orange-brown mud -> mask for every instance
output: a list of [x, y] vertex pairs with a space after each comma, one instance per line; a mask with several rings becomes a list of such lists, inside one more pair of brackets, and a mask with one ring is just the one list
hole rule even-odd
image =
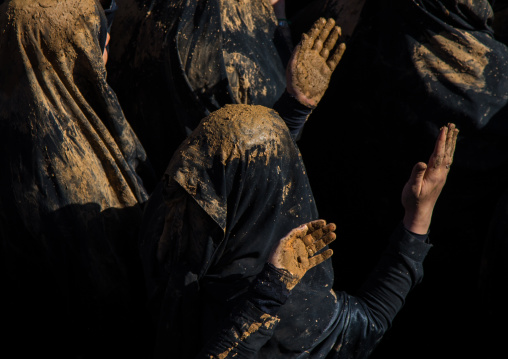
[[[286, 156], [282, 152], [284, 148], [281, 144], [281, 138], [285, 136], [286, 142], [289, 135], [286, 125], [274, 111], [263, 106], [237, 104], [235, 105], [227, 105], [211, 114], [203, 120], [193, 134], [185, 141], [175, 157], [185, 162], [195, 163], [180, 170], [174, 175], [174, 179], [192, 196], [196, 195], [199, 189], [205, 193], [216, 193], [214, 188], [207, 189], [211, 184], [206, 182], [199, 174], [200, 169], [196, 167], [196, 162], [200, 162], [197, 167], [210, 168], [214, 165], [214, 160], [218, 159], [224, 166], [236, 159], [245, 160], [247, 164], [257, 161], [262, 161], [264, 165], [268, 166], [271, 160]], [[226, 210], [223, 203], [219, 203], [219, 199], [209, 198], [199, 205], [214, 219], [223, 218]], [[249, 157], [243, 158], [246, 154], [247, 152]]]
[[309, 99], [321, 99], [321, 98], [328, 87], [328, 79], [331, 72], [322, 59], [311, 52], [305, 52], [297, 62], [296, 70], [293, 74], [292, 81], [295, 86], [299, 88], [302, 93]]
[[[236, 330], [233, 334], [239, 341], [218, 356], [218, 359], [226, 359], [238, 345], [238, 342], [244, 341], [253, 334], [257, 332], [261, 327], [265, 327], [266, 329], [270, 329], [280, 321], [278, 317], [271, 316], [267, 314], [263, 314], [260, 318], [260, 322], [256, 322], [251, 324], [247, 329], [246, 325], [243, 329], [244, 331], [239, 336]], [[234, 352], [231, 357], [237, 356]]]
[[[21, 75], [25, 70], [28, 75], [31, 95], [32, 106], [38, 107], [38, 111], [50, 111], [57, 115], [53, 116], [54, 121], [46, 123], [38, 120], [38, 114], [33, 112], [34, 118], [20, 123], [19, 126], [31, 126], [24, 131], [30, 131], [35, 138], [58, 138], [61, 154], [56, 156], [48, 152], [47, 148], [40, 149], [46, 161], [44, 168], [46, 176], [52, 178], [56, 185], [65, 188], [68, 203], [98, 203], [102, 208], [130, 206], [137, 204], [136, 198], [119, 167], [119, 163], [124, 163], [124, 155], [118, 146], [119, 141], [113, 138], [86, 99], [75, 81], [77, 76], [89, 76], [90, 81], [98, 81], [97, 86], [112, 96], [111, 91], [106, 83], [106, 72], [95, 31], [100, 21], [97, 10], [98, 4], [92, 1], [68, 0], [61, 2], [54, 0], [16, 0], [8, 2], [4, 27], [16, 32], [8, 35], [11, 40], [16, 35], [18, 50], [23, 58], [13, 66]], [[122, 150], [127, 152], [134, 149], [135, 144], [130, 142], [133, 138], [123, 137]], [[78, 59], [86, 57], [88, 61], [87, 65], [77, 63]]]
[[[222, 30], [224, 34], [231, 33], [241, 33], [243, 37], [248, 41], [258, 41], [260, 29], [269, 38], [269, 22], [275, 23], [276, 19], [270, 6], [267, 1], [251, 0], [238, 1], [222, 0], [221, 11]], [[257, 61], [246, 54], [235, 52], [223, 52], [226, 69], [230, 83], [236, 102], [242, 104], [251, 103], [251, 98], [258, 98], [260, 94], [266, 97], [267, 91], [267, 84], [272, 80], [263, 75]], [[228, 44], [228, 48], [241, 48], [238, 46]], [[224, 39], [225, 43], [232, 40]], [[250, 38], [254, 40], [247, 40]]]
[[[94, 11], [96, 4], [88, 1], [72, 0], [65, 1], [68, 5], [64, 6], [60, 6], [58, 1], [54, 0], [15, 0], [9, 2], [8, 13], [10, 19], [16, 19], [18, 24], [25, 24], [24, 29], [32, 28], [36, 23], [38, 29], [44, 30], [44, 39], [50, 48], [66, 47], [68, 38], [73, 36], [76, 29], [72, 24], [84, 14], [88, 14], [87, 22], [94, 22], [98, 23], [98, 18]], [[19, 27], [19, 36], [26, 36]], [[46, 10], [51, 7], [51, 11]], [[80, 34], [85, 36], [88, 34]], [[95, 16], [95, 19], [90, 18]]]
[[305, 245], [300, 239], [292, 241], [291, 240], [283, 242], [282, 252], [279, 258], [281, 258], [279, 265], [286, 269], [291, 274], [280, 277], [280, 280], [285, 284], [288, 289], [293, 289], [300, 280], [303, 275], [308, 269], [308, 259], [309, 255]]
[[490, 49], [481, 43], [473, 36], [467, 32], [458, 30], [460, 35], [449, 33], [438, 34], [427, 39], [429, 43], [424, 43], [419, 46], [414, 48], [413, 55], [413, 60], [416, 70], [423, 76], [429, 76], [435, 81], [445, 78], [450, 82], [455, 84], [461, 88], [473, 90], [484, 91], [486, 85], [485, 70], [488, 64], [488, 58], [485, 56]]

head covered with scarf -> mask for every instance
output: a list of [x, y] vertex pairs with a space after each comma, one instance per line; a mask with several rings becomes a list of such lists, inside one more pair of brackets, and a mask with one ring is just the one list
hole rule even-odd
[[[213, 333], [217, 322], [226, 316], [231, 308], [245, 293], [250, 283], [262, 269], [274, 245], [293, 228], [317, 218], [317, 210], [301, 156], [285, 124], [276, 112], [262, 106], [244, 105], [228, 105], [204, 119], [174, 155], [166, 171], [165, 179], [149, 200], [142, 229], [142, 254], [154, 317], [158, 322], [158, 354], [165, 355], [173, 354], [191, 357]], [[272, 339], [262, 350], [276, 350], [297, 352], [303, 348], [311, 348], [317, 336], [316, 328], [331, 320], [335, 298], [330, 291], [333, 280], [333, 269], [329, 260], [310, 270], [295, 289], [280, 314], [281, 320]]]
[[[144, 150], [125, 118], [115, 94], [106, 82], [106, 72], [103, 56], [108, 28], [107, 18], [98, 0], [13, 0], [3, 2], [0, 9], [0, 138], [2, 153], [0, 164], [2, 169], [0, 199], [1, 238], [5, 256], [2, 266], [13, 285], [19, 289], [9, 292], [19, 296], [11, 300], [22, 308], [15, 315], [22, 315], [34, 305], [22, 307], [28, 290], [39, 292], [38, 303], [47, 311], [56, 310], [39, 342], [49, 344], [44, 335], [70, 337], [68, 344], [72, 348], [75, 339], [90, 342], [89, 350], [93, 350], [95, 343], [88, 336], [99, 338], [101, 330], [110, 331], [113, 338], [118, 327], [113, 318], [132, 303], [137, 264], [135, 248], [137, 225], [141, 217], [140, 205], [148, 198], [135, 168], [147, 159]], [[34, 307], [35, 319], [45, 315], [38, 305]]]

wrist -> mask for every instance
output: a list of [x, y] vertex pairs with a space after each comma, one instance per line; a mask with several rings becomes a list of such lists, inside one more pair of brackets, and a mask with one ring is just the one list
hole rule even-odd
[[286, 88], [287, 92], [301, 104], [306, 107], [310, 109], [315, 109], [317, 105], [317, 101], [310, 99], [306, 96], [300, 91], [295, 90], [292, 85], [289, 82]]
[[427, 234], [429, 230], [432, 216], [432, 211], [429, 213], [424, 213], [426, 214], [421, 213], [417, 214], [411, 213], [406, 212], [403, 219], [403, 224], [406, 229], [411, 232], [416, 234], [423, 235]]
[[272, 4], [275, 16], [278, 18], [286, 19], [285, 6], [285, 0], [279, 0], [275, 3], [274, 4], [272, 0]]

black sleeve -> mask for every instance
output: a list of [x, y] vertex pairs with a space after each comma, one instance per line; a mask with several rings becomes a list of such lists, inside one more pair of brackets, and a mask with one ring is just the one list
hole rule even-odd
[[400, 224], [393, 233], [389, 245], [383, 254], [379, 262], [358, 293], [354, 295], [344, 292], [336, 292], [337, 304], [333, 323], [329, 324], [327, 331], [323, 332], [322, 337], [316, 340], [316, 346], [310, 350], [312, 356], [324, 357], [328, 359], [345, 357], [357, 359], [369, 357], [391, 325], [392, 321], [404, 304], [406, 296], [423, 279], [423, 261], [432, 245], [425, 243], [424, 237], [416, 238]]
[[[394, 231], [389, 245], [375, 269], [356, 296], [343, 292], [336, 292], [337, 300], [332, 323], [321, 323], [321, 335], [316, 336], [314, 347], [307, 350], [312, 357], [343, 358], [367, 358], [379, 342], [403, 304], [409, 291], [420, 282], [423, 276], [423, 260], [431, 247], [426, 241], [426, 236], [416, 237], [401, 225]], [[221, 325], [217, 333], [205, 346], [197, 358], [253, 358], [264, 344], [272, 337], [279, 320], [276, 314], [291, 293], [286, 289], [281, 278], [289, 274], [267, 265], [251, 286], [244, 299], [232, 311], [230, 316]]]
[[211, 338], [197, 357], [205, 359], [218, 358], [224, 359], [232, 357], [237, 358], [253, 358], [259, 350], [272, 336], [279, 319], [276, 315], [279, 309], [286, 301], [289, 296], [290, 292], [284, 283], [291, 281], [291, 275], [287, 272], [276, 268], [270, 264], [266, 264], [263, 270], [252, 283], [243, 300], [235, 307], [230, 315], [221, 325], [216, 335]]
[[306, 121], [310, 115], [313, 109], [301, 104], [300, 102], [293, 97], [285, 90], [277, 102], [274, 104], [273, 109], [278, 112], [281, 117], [284, 121], [289, 129], [291, 134], [294, 139], [299, 139], [304, 125]]
[[363, 301], [372, 313], [377, 322], [387, 329], [390, 327], [393, 320], [404, 304], [407, 295], [423, 278], [423, 260], [432, 246], [426, 243], [425, 236], [415, 235], [405, 229], [401, 223], [392, 235], [388, 248], [386, 249], [374, 271], [362, 287], [359, 296]]

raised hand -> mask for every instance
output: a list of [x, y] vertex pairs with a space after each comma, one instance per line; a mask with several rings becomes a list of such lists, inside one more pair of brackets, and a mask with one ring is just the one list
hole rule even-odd
[[337, 40], [341, 34], [341, 29], [335, 23], [334, 19], [328, 19], [320, 18], [314, 24], [308, 33], [302, 35], [302, 39], [293, 52], [286, 71], [287, 91], [301, 103], [309, 107], [315, 107], [320, 101], [329, 85], [330, 79], [345, 50], [345, 43], [341, 43], [336, 47]]
[[334, 231], [337, 227], [332, 223], [327, 225], [325, 220], [316, 220], [303, 225], [294, 229], [283, 238], [272, 252], [268, 262], [280, 269], [284, 269], [290, 273], [292, 278], [286, 284], [288, 289], [292, 289], [303, 277], [308, 270], [324, 261], [332, 256], [333, 251], [328, 249], [319, 254], [315, 254], [336, 239]]
[[422, 162], [417, 163], [413, 168], [411, 176], [405, 186], [402, 193], [402, 203], [405, 209], [405, 213], [403, 221], [405, 227], [412, 232], [419, 234], [425, 234], [428, 232], [434, 207], [437, 200], [446, 181], [453, 159], [457, 137], [459, 130], [455, 128], [455, 124], [449, 124], [442, 128], [435, 145], [434, 151], [430, 157], [428, 165]]

